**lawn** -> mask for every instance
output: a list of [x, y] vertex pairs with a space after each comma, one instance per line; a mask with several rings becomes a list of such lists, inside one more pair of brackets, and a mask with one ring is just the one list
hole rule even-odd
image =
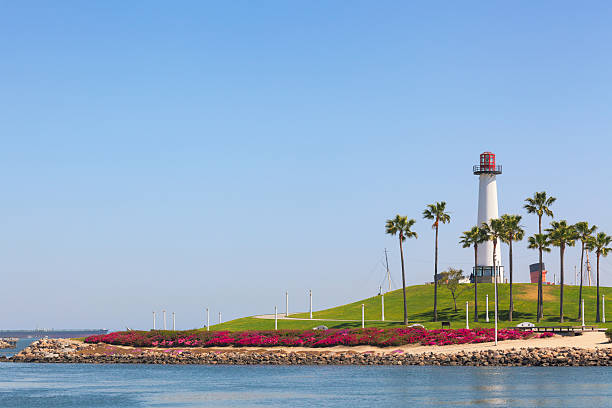
[[[377, 296], [332, 308], [313, 312], [313, 319], [330, 319], [323, 321], [278, 320], [279, 329], [305, 329], [320, 325], [324, 325], [333, 328], [349, 328], [361, 326], [361, 304], [365, 304], [365, 318], [367, 327], [399, 327], [403, 318], [402, 290], [385, 293], [385, 322], [380, 321], [381, 315], [381, 297]], [[438, 320], [450, 321], [452, 328], [465, 327], [465, 302], [468, 301], [470, 312], [470, 327], [493, 327], [494, 284], [478, 284], [479, 323], [473, 322], [473, 285], [465, 284], [459, 290], [457, 302], [458, 309], [455, 313], [451, 295], [448, 289], [443, 285], [438, 288]], [[509, 284], [499, 284], [499, 327], [513, 326], [523, 321], [536, 322], [535, 316], [537, 293], [537, 284], [518, 283], [513, 285], [514, 297], [514, 322], [508, 322]], [[440, 328], [440, 323], [431, 322], [433, 315], [433, 285], [418, 285], [407, 287], [407, 301], [409, 322], [422, 324], [427, 328]], [[559, 325], [559, 298], [560, 286], [544, 286], [544, 318], [539, 326]], [[246, 317], [211, 326], [211, 330], [268, 330], [274, 328], [274, 321]], [[564, 295], [565, 300], [564, 305], [565, 325], [578, 325], [582, 322], [578, 318], [578, 286], [565, 286]], [[595, 324], [596, 287], [583, 287], [583, 296], [585, 303], [585, 324]], [[487, 293], [489, 297], [489, 323], [485, 323], [485, 302]], [[599, 292], [612, 300], [612, 288], [602, 287]], [[295, 318], [308, 318], [309, 313], [298, 313], [289, 315]], [[612, 303], [606, 310], [607, 321], [612, 319]], [[610, 323], [599, 323], [599, 327], [612, 327]], [[337, 320], [354, 320], [354, 322], [333, 322]]]

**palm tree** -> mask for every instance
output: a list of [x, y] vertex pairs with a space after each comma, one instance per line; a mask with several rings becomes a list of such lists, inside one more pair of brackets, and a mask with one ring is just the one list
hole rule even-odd
[[[539, 281], [541, 289], [542, 277], [542, 273], [541, 269], [542, 261], [542, 253], [551, 251], [549, 246], [550, 244], [547, 234], [535, 234], [528, 238], [528, 248], [533, 249], [538, 249], [539, 253], [540, 277]], [[541, 292], [539, 294], [537, 309], [537, 322], [539, 323], [541, 318], [543, 317], [543, 304]]]
[[522, 240], [524, 236], [524, 231], [520, 224], [522, 217], [519, 215], [515, 215], [504, 214], [500, 217], [504, 225], [504, 232], [501, 237], [502, 241], [509, 245], [509, 267], [510, 285], [509, 321], [513, 321], [513, 249], [512, 244], [513, 242]]
[[607, 235], [603, 232], [599, 232], [596, 236], [589, 240], [589, 249], [595, 252], [597, 256], [597, 297], [596, 320], [597, 324], [601, 321], [600, 310], [600, 284], [599, 286], [600, 278], [600, 256], [607, 256], [612, 249], [609, 245], [612, 241], [612, 237]]
[[[488, 225], [487, 223], [482, 223], [482, 229], [484, 230], [484, 234], [488, 237], [489, 240], [493, 242], [493, 271], [495, 290], [496, 295], [497, 293], [498, 269], [496, 255], [497, 244], [504, 233], [504, 222], [500, 219], [491, 219]], [[499, 311], [499, 296], [496, 296], [496, 307]]]
[[408, 324], [407, 314], [406, 293], [406, 286], [404, 262], [403, 249], [403, 241], [408, 238], [419, 238], [416, 232], [411, 231], [411, 227], [417, 222], [413, 219], [407, 219], [407, 216], [396, 215], [395, 219], [386, 220], [386, 233], [392, 235], [399, 235], [399, 241], [401, 260], [402, 280], [404, 315], [404, 325]]
[[450, 222], [450, 215], [445, 212], [446, 206], [446, 202], [442, 201], [427, 205], [427, 207], [423, 212], [423, 216], [425, 219], [434, 220], [432, 227], [435, 231], [435, 254], [434, 277], [434, 299], [433, 322], [437, 321], [437, 297], [438, 275], [437, 271], [438, 269], [438, 238], [439, 224], [440, 222], [444, 224]]
[[474, 321], [478, 323], [478, 311], [477, 302], [478, 298], [477, 279], [477, 267], [478, 245], [485, 242], [487, 239], [487, 237], [482, 229], [477, 226], [473, 226], [470, 231], [465, 231], [460, 238], [460, 242], [463, 246], [465, 248], [472, 246], [474, 247], [474, 270], [473, 274], [474, 280]]
[[563, 308], [564, 296], [564, 254], [566, 246], [575, 246], [575, 241], [578, 237], [577, 231], [573, 225], [568, 225], [564, 219], [560, 221], [555, 221], [551, 222], [551, 228], [545, 229], [549, 234], [549, 240], [552, 245], [560, 248], [560, 323], [564, 322]]
[[[546, 192], [536, 192], [532, 198], [525, 199], [526, 204], [524, 206], [528, 213], [538, 214], [538, 234], [542, 234], [542, 216], [546, 215], [554, 218], [553, 212], [548, 208], [556, 201], [556, 197], [547, 197]], [[543, 310], [542, 280], [542, 271], [543, 267], [540, 261], [539, 267], [538, 290], [538, 310]], [[540, 260], [542, 257], [541, 251], [539, 254]]]
[[583, 283], [583, 276], [584, 254], [587, 247], [586, 246], [588, 242], [597, 229], [597, 226], [594, 225], [590, 228], [588, 222], [584, 221], [575, 224], [575, 228], [578, 234], [578, 238], [581, 242], [581, 258], [580, 281], [580, 285], [578, 301], [578, 319], [581, 319], [582, 315], [582, 310], [580, 306], [582, 297]]

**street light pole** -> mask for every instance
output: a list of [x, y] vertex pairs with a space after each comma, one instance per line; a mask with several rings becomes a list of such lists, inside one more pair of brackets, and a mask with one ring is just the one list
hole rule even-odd
[[362, 328], [365, 328], [365, 306], [364, 304], [360, 305], [362, 306]]
[[496, 272], [495, 281], [495, 286], [494, 284], [495, 290], [495, 345], [499, 344], [498, 343], [498, 314], [497, 299], [498, 295], [497, 288], [497, 274]]
[[312, 290], [309, 290], [310, 306], [310, 319], [314, 318], [313, 317], [312, 304]]

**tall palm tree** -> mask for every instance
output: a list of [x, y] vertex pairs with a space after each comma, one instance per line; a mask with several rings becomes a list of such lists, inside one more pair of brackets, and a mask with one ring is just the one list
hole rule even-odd
[[[538, 249], [539, 253], [540, 275], [540, 289], [541, 287], [542, 279], [541, 266], [543, 261], [542, 258], [542, 252], [550, 252], [551, 250], [549, 246], [550, 244], [547, 234], [535, 234], [528, 238], [528, 248], [533, 249]], [[543, 299], [542, 294], [540, 291], [539, 301], [537, 307], [537, 322], [539, 323], [541, 318], [543, 317]]]
[[555, 221], [551, 222], [551, 228], [545, 229], [549, 234], [549, 240], [552, 245], [559, 247], [560, 251], [560, 323], [564, 322], [563, 306], [564, 300], [564, 254], [566, 246], [575, 246], [575, 241], [578, 237], [577, 231], [573, 225], [568, 225], [566, 220], [562, 220], [560, 221]]
[[433, 322], [437, 321], [437, 297], [438, 275], [438, 240], [439, 224], [441, 223], [445, 224], [450, 222], [450, 215], [445, 212], [446, 206], [446, 202], [442, 201], [434, 204], [429, 204], [423, 212], [423, 216], [425, 219], [434, 220], [432, 227], [435, 231], [435, 253], [434, 276], [434, 299]]
[[[483, 222], [482, 227], [485, 234], [489, 240], [493, 242], [493, 272], [495, 289], [495, 293], [497, 293], [498, 269], [496, 255], [497, 244], [504, 233], [504, 222], [500, 219], [491, 219], [488, 224]], [[499, 311], [499, 296], [496, 296], [496, 307]]]
[[584, 221], [575, 224], [575, 228], [578, 234], [578, 238], [581, 242], [581, 252], [580, 285], [578, 301], [578, 319], [581, 319], [582, 315], [582, 310], [580, 306], [582, 297], [583, 283], [583, 276], [584, 254], [587, 248], [587, 244], [590, 239], [597, 229], [597, 226], [594, 225], [590, 228], [588, 222]]
[[404, 262], [403, 249], [403, 241], [409, 238], [418, 238], [417, 232], [411, 231], [411, 227], [417, 222], [413, 219], [407, 219], [407, 216], [396, 215], [395, 219], [390, 219], [386, 221], [386, 233], [392, 235], [399, 235], [399, 241], [401, 260], [402, 280], [404, 315], [404, 325], [408, 324], [407, 314], [406, 291], [406, 286]]
[[[545, 215], [555, 218], [549, 207], [556, 201], [556, 197], [548, 197], [546, 192], [542, 192], [536, 192], [533, 197], [525, 199], [526, 204], [524, 206], [528, 213], [532, 214], [537, 214], [538, 218], [538, 233], [542, 235], [542, 216]], [[542, 271], [543, 267], [540, 261], [539, 267], [538, 290], [538, 310], [543, 310], [542, 278]], [[542, 259], [542, 254], [540, 251], [539, 255]]]
[[524, 231], [520, 223], [522, 217], [519, 215], [515, 215], [504, 214], [500, 217], [504, 225], [504, 232], [501, 237], [502, 241], [509, 245], [509, 267], [510, 285], [509, 321], [513, 321], [513, 245], [512, 247], [513, 242], [522, 240], [524, 236]]
[[477, 269], [478, 245], [485, 242], [488, 238], [482, 229], [477, 226], [473, 226], [470, 231], [465, 231], [460, 238], [460, 243], [466, 248], [473, 246], [474, 250], [474, 270], [473, 274], [474, 278], [474, 321], [477, 322], [479, 321], [478, 316], [478, 306], [477, 299], [478, 301], [477, 273]]
[[600, 256], [607, 256], [612, 249], [609, 245], [610, 245], [612, 241], [612, 237], [607, 235], [603, 232], [600, 232], [590, 240], [588, 244], [589, 245], [589, 249], [595, 252], [597, 256], [597, 297], [596, 320], [597, 323], [601, 322], [600, 309], [600, 265]]

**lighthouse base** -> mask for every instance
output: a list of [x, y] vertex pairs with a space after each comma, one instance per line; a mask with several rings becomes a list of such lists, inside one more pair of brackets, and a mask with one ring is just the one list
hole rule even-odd
[[497, 275], [497, 283], [503, 283], [504, 270], [504, 266], [498, 266], [495, 268], [497, 273], [493, 272], [494, 266], [476, 266], [478, 267], [473, 267], [473, 271], [470, 277], [470, 282], [473, 283], [475, 282], [480, 283], [494, 283], [495, 275]]

